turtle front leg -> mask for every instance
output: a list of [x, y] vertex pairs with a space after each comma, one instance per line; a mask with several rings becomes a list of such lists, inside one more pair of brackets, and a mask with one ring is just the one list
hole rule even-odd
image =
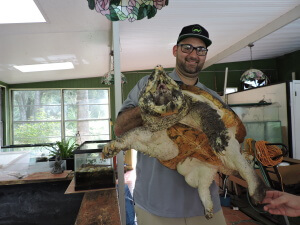
[[131, 149], [133, 144], [136, 139], [134, 138], [139, 134], [141, 130], [144, 130], [141, 128], [136, 128], [127, 132], [123, 135], [115, 140], [113, 140], [106, 144], [103, 148], [102, 153], [102, 157], [105, 158], [111, 158], [115, 156], [121, 151], [123, 150], [124, 151]]
[[210, 190], [209, 188], [214, 179], [214, 177], [217, 172], [217, 167], [213, 166], [194, 158], [187, 158], [183, 163], [179, 163], [177, 167], [178, 172], [184, 176], [187, 183], [191, 186], [198, 189], [199, 196], [201, 200], [205, 210], [205, 215], [206, 219], [211, 219], [213, 216], [213, 203], [211, 197]]
[[[122, 136], [104, 146], [102, 153], [103, 158], [110, 158], [118, 154], [122, 150], [134, 149], [141, 152], [146, 155], [151, 156], [149, 157], [154, 157], [160, 160], [168, 160], [173, 158], [177, 156], [179, 151], [177, 146], [168, 136], [166, 130], [158, 131], [154, 133], [143, 127], [138, 127], [127, 132]], [[156, 147], [160, 145], [160, 148]]]
[[[267, 190], [269, 189], [257, 174], [247, 161], [244, 156], [240, 153], [239, 144], [236, 140], [231, 138], [231, 139], [227, 148], [226, 147], [225, 155], [220, 157], [227, 167], [234, 170], [238, 171], [242, 178], [247, 182], [248, 186], [249, 193], [252, 198], [253, 199], [255, 204], [261, 203], [263, 199]], [[231, 149], [226, 149], [229, 148]]]

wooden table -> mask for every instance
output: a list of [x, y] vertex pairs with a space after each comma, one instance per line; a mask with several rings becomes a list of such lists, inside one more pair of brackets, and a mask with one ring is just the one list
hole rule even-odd
[[89, 224], [98, 225], [121, 225], [119, 208], [117, 192], [116, 188], [96, 189], [75, 191], [75, 183], [73, 178], [64, 194], [69, 194], [84, 193], [84, 197], [83, 197], [79, 212], [76, 220], [75, 225], [91, 225]]
[[31, 174], [26, 177], [21, 179], [17, 179], [4, 181], [0, 181], [0, 186], [3, 185], [9, 185], [24, 184], [35, 183], [48, 182], [57, 181], [70, 180], [74, 177], [73, 176], [72, 170], [65, 170], [63, 173], [59, 174], [53, 174], [50, 172], [39, 172]]
[[84, 195], [78, 215], [76, 220], [75, 225], [87, 225], [91, 224], [100, 225], [121, 225], [119, 209], [117, 194], [117, 190], [103, 190], [105, 191], [100, 191], [86, 192]]

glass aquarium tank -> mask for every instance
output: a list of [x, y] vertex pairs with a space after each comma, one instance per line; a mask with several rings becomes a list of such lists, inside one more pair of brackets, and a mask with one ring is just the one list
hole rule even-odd
[[241, 119], [247, 131], [247, 135], [244, 139], [251, 138], [257, 141], [262, 140], [267, 141], [271, 143], [283, 143], [282, 132], [282, 127], [280, 119], [279, 110], [280, 105], [277, 103], [271, 103], [263, 102], [261, 103], [250, 103], [230, 105], [235, 112]]
[[116, 184], [115, 171], [113, 160], [113, 158], [107, 159], [102, 159], [102, 150], [104, 145], [110, 141], [105, 139], [105, 141], [101, 140], [102, 141], [86, 141], [77, 148], [74, 152], [74, 160], [75, 166], [74, 164], [75, 176], [75, 191], [81, 190], [85, 190], [107, 188], [114, 188]]
[[0, 180], [8, 180], [21, 179], [31, 174], [39, 172], [50, 172], [51, 170], [48, 160], [49, 155], [50, 151], [49, 151], [51, 144], [38, 144], [14, 145], [2, 146], [0, 149]]

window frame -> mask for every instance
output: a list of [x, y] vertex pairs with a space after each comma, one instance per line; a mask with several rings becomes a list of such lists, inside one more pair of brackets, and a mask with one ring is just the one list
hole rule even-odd
[[5, 132], [8, 130], [7, 121], [8, 116], [7, 103], [8, 105], [7, 99], [8, 101], [7, 94], [7, 87], [3, 85], [0, 84], [0, 91], [1, 89], [0, 100], [1, 101], [0, 108], [1, 112], [0, 113], [0, 146], [2, 146], [7, 143], [8, 136], [7, 135]]
[[[66, 90], [107, 90], [108, 92], [108, 119], [107, 119], [109, 126], [109, 139], [111, 139], [112, 135], [112, 127], [110, 126], [111, 116], [111, 95], [110, 91], [111, 91], [109, 87], [101, 87], [97, 88], [14, 88], [10, 89], [9, 94], [9, 100], [10, 104], [9, 113], [10, 117], [9, 128], [9, 138], [10, 136], [9, 142], [10, 144], [14, 144], [14, 133], [13, 125], [14, 127], [13, 112], [14, 105], [13, 100], [13, 91], [31, 91], [52, 90], [59, 90], [60, 92], [61, 106], [60, 104], [61, 110], [61, 117], [60, 121], [61, 125], [61, 139], [67, 138], [66, 137], [66, 130], [65, 123], [71, 120], [66, 120], [65, 119], [65, 114], [64, 105], [65, 107], [64, 92]], [[48, 120], [45, 122], [58, 122], [55, 120]], [[41, 121], [25, 121], [31, 123], [39, 122]], [[99, 120], [107, 120], [105, 119], [96, 119]], [[81, 121], [79, 120], [72, 120], [73, 121]], [[85, 120], [82, 121], [88, 121], [89, 119]]]

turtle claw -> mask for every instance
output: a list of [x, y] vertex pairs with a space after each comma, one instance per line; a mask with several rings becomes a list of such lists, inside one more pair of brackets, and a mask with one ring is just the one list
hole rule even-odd
[[205, 218], [208, 220], [212, 218], [213, 218], [213, 210], [211, 209], [209, 210], [205, 210]]
[[121, 150], [115, 147], [115, 146], [114, 142], [111, 142], [107, 144], [103, 147], [102, 152], [102, 158], [111, 158], [117, 155]]

